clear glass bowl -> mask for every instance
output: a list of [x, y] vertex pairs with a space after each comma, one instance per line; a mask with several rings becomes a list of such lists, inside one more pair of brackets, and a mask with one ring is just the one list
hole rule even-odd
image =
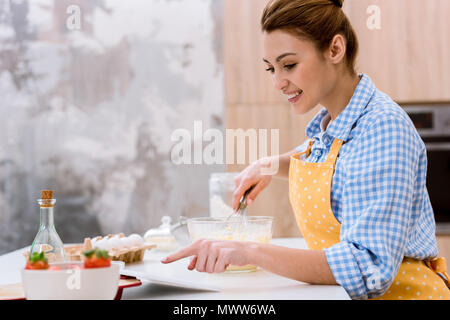
[[[192, 241], [200, 239], [230, 240], [241, 241], [248, 241], [262, 243], [268, 243], [272, 239], [273, 221], [273, 217], [267, 216], [251, 216], [243, 217], [235, 215], [228, 219], [225, 217], [205, 217], [188, 219], [187, 224], [190, 237]], [[254, 271], [257, 269], [254, 265], [239, 266], [230, 265], [226, 271], [239, 272], [250, 271]]]

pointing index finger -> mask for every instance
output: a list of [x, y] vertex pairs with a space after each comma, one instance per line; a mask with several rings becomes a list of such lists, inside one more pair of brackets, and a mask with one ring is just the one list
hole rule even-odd
[[190, 256], [195, 255], [196, 251], [197, 251], [195, 245], [196, 244], [192, 244], [162, 259], [161, 262], [167, 264], [165, 263], [170, 263]]

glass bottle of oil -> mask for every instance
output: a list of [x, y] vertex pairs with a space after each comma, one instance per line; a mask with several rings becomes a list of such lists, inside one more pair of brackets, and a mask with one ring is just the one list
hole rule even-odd
[[53, 191], [49, 190], [43, 190], [41, 193], [41, 199], [37, 199], [40, 206], [40, 225], [39, 230], [31, 246], [30, 253], [31, 255], [35, 252], [44, 252], [49, 262], [65, 262], [65, 253], [64, 246], [55, 228], [54, 221], [54, 206], [56, 201], [53, 197]]

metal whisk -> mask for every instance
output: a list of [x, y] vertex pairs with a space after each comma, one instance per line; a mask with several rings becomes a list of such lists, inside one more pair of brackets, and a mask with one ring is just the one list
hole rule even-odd
[[236, 211], [229, 215], [226, 220], [227, 220], [231, 219], [229, 218], [236, 214], [244, 214], [245, 216], [245, 210], [247, 206], [247, 197], [249, 193], [253, 190], [254, 186], [253, 186], [246, 190], [243, 196], [240, 201], [239, 205]]

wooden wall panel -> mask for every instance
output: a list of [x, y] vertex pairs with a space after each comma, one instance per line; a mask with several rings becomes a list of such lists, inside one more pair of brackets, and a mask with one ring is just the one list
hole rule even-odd
[[224, 5], [224, 19], [225, 23], [224, 34], [224, 49], [226, 96], [226, 104], [231, 107], [237, 104], [251, 104], [258, 103], [262, 104], [284, 102], [278, 91], [273, 88], [272, 78], [265, 70], [265, 66], [263, 62], [262, 41], [262, 34], [260, 30], [260, 19], [263, 10], [268, 0], [225, 0]]
[[445, 257], [447, 261], [447, 265], [449, 263], [450, 259], [450, 236], [448, 235], [438, 235], [437, 237], [437, 241], [439, 253], [440, 258], [441, 257]]
[[[448, 14], [450, 10], [450, 1], [446, 0], [346, 0], [344, 4], [344, 10], [349, 18], [357, 34], [360, 45], [360, 49], [357, 61], [358, 70], [369, 75], [379, 89], [385, 92], [398, 102], [431, 102], [450, 101], [450, 47], [449, 43], [450, 25]], [[369, 15], [366, 11], [370, 5], [376, 5], [380, 8], [381, 30], [371, 30], [366, 26]]]

